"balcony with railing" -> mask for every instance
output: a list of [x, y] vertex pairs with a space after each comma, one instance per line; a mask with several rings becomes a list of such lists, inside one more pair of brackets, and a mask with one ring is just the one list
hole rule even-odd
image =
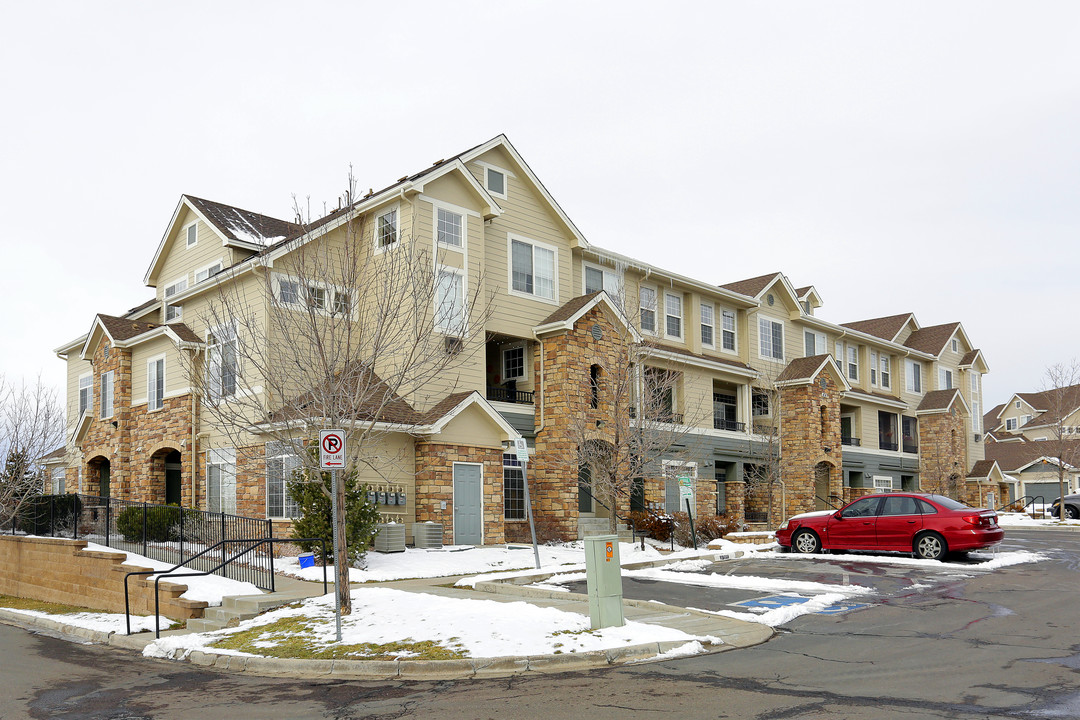
[[746, 428], [746, 423], [735, 421], [720, 417], [714, 416], [714, 429], [739, 432], [744, 432]]
[[884, 438], [879, 439], [879, 446], [880, 450], [895, 451], [899, 449], [899, 445], [894, 441], [885, 440]]
[[861, 439], [848, 436], [842, 436], [841, 441], [842, 445], [849, 446], [857, 447], [861, 446]]
[[519, 404], [530, 404], [534, 403], [534, 392], [518, 390], [516, 388], [503, 386], [487, 386], [486, 393], [486, 398], [491, 401]]
[[918, 442], [916, 438], [905, 436], [902, 441], [902, 450], [906, 453], [917, 454], [919, 451]]

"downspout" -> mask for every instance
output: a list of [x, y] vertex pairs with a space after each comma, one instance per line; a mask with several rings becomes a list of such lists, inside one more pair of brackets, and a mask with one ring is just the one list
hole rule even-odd
[[540, 420], [534, 431], [537, 435], [544, 429], [545, 423], [545, 404], [546, 399], [545, 386], [545, 375], [544, 352], [543, 340], [534, 334], [539, 344], [540, 352], [539, 386], [540, 396]]
[[[197, 447], [198, 429], [197, 420], [198, 402], [196, 389], [193, 386], [191, 394], [191, 444], [190, 448], [191, 458], [191, 507], [196, 509], [198, 493], [197, 491], [198, 483], [198, 462]], [[194, 368], [194, 360], [198, 350], [192, 350], [192, 365]]]

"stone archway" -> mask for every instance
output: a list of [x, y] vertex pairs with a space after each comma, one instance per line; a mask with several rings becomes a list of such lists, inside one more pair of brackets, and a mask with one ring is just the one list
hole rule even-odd
[[153, 450], [144, 469], [145, 477], [141, 484], [141, 501], [158, 504], [181, 504], [182, 492], [182, 458], [180, 450], [169, 445], [161, 445]]
[[85, 490], [87, 495], [106, 498], [111, 496], [112, 468], [109, 458], [103, 455], [96, 455], [86, 462], [86, 477]]
[[814, 468], [814, 509], [819, 511], [823, 510], [827, 510], [831, 508], [830, 501], [830, 473], [831, 467], [829, 463], [823, 462], [819, 462]]

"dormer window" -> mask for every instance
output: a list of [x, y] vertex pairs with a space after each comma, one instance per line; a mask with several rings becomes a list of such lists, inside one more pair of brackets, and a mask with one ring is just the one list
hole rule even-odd
[[220, 273], [223, 266], [221, 261], [219, 261], [195, 273], [195, 282], [197, 283], [201, 282]]
[[959, 348], [958, 341], [955, 337], [951, 341], [951, 348], [952, 352], [956, 353], [959, 352]]
[[186, 247], [191, 248], [197, 244], [197, 222], [190, 225], [188, 225], [185, 230], [186, 234]]
[[164, 297], [168, 298], [187, 290], [187, 278], [185, 277], [167, 286], [164, 291]]

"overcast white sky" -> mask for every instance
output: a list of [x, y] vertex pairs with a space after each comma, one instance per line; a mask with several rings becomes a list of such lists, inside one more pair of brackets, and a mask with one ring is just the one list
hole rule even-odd
[[590, 242], [717, 285], [780, 269], [798, 286], [814, 284], [826, 303], [818, 315], [836, 323], [912, 311], [924, 326], [960, 320], [992, 368], [985, 382], [986, 408], [1017, 390], [1038, 389], [1045, 365], [1079, 356], [1077, 311], [1080, 226], [1080, 2], [527, 3], [523, 2], [385, 3], [187, 2], [6, 2], [0, 8], [0, 248], [6, 275], [0, 307], [0, 373], [63, 385], [63, 364], [51, 350], [89, 330], [95, 312], [118, 314], [152, 296], [141, 280], [182, 192], [289, 219], [294, 193], [318, 210], [343, 190], [350, 161], [362, 189], [379, 186], [505, 132]]

